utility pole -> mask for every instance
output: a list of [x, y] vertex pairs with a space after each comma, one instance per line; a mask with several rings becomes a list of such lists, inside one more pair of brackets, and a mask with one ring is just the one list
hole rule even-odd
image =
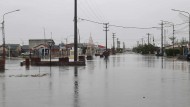
[[148, 37], [148, 46], [150, 42], [149, 43], [150, 38], [149, 40], [150, 34], [151, 33], [147, 33]]
[[[173, 27], [175, 27], [174, 23], [166, 21], [162, 21], [162, 23], [164, 26], [163, 22], [164, 22], [172, 24], [173, 30], [173, 35], [172, 39], [173, 47], [173, 58], [174, 56], [174, 41], [175, 37], [174, 36], [175, 32], [175, 28]], [[162, 37], [162, 44], [163, 42], [163, 35]]]
[[109, 31], [108, 28], [109, 23], [104, 23], [105, 27], [104, 25], [105, 30], [104, 30], [106, 33], [106, 52], [107, 50], [107, 32]]
[[139, 45], [139, 41], [137, 41], [137, 48]]
[[77, 35], [78, 37], [77, 32], [77, 0], [75, 0], [74, 6], [75, 4], [74, 9], [75, 7], [74, 12], [74, 61], [76, 62], [78, 57], [78, 53], [77, 55], [78, 51], [77, 53], [78, 49], [78, 42]]
[[11, 11], [3, 14], [3, 22], [1, 23], [2, 25], [2, 29], [3, 43], [3, 69], [5, 69], [5, 60], [6, 56], [5, 58], [6, 53], [5, 48], [5, 15], [15, 12], [20, 11], [19, 9], [17, 10]]
[[175, 28], [174, 23], [173, 25], [173, 58], [174, 56], [174, 40]]
[[4, 20], [3, 18], [2, 26], [2, 30], [3, 42], [3, 58], [4, 62], [3, 62], [5, 65], [5, 57], [6, 53], [5, 48], [5, 35], [4, 24]]
[[189, 46], [188, 50], [188, 54], [190, 54], [190, 13], [189, 12], [180, 10], [173, 9], [171, 10], [176, 11], [188, 14], [189, 16], [188, 15], [189, 21], [189, 37], [188, 46]]
[[112, 36], [113, 40], [113, 54], [115, 54], [115, 40], [114, 42], [115, 38], [115, 33], [113, 33], [113, 38]]
[[162, 57], [164, 52], [163, 51], [163, 26], [164, 24], [162, 20], [161, 23], [161, 53]]
[[[43, 52], [44, 55], [43, 56], [45, 60], [46, 53], [45, 55], [46, 51], [45, 49], [46, 41], [46, 35], [45, 28], [43, 28], [44, 34], [44, 54]], [[49, 51], [49, 53], [50, 53], [50, 52]]]
[[164, 48], [166, 44], [166, 33], [167, 33], [165, 29], [164, 32]]
[[117, 50], [119, 47], [119, 38], [117, 38]]
[[142, 47], [143, 45], [143, 40], [144, 42], [143, 38], [141, 38], [142, 42]]
[[125, 52], [125, 42], [123, 42], [123, 52]]

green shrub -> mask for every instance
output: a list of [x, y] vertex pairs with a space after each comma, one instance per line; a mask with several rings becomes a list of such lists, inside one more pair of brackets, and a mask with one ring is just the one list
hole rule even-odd
[[167, 56], [174, 56], [172, 55], [177, 56], [175, 55], [180, 54], [180, 50], [178, 49], [166, 49], [165, 52]]

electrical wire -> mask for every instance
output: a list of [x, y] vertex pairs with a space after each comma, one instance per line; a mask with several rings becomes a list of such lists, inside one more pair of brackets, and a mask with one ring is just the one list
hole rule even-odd
[[85, 21], [97, 24], [105, 24], [100, 22], [99, 22], [86, 19], [82, 18], [77, 18], [83, 21]]
[[103, 20], [100, 20], [103, 22], [107, 20], [107, 19], [104, 15], [99, 7], [101, 6], [98, 6], [96, 0], [89, 0], [91, 3], [95, 8], [94, 8], [97, 13], [101, 13], [99, 14]]
[[150, 29], [161, 28], [159, 27], [149, 27], [145, 28], [141, 27], [128, 27], [115, 25], [108, 25], [110, 26], [123, 28], [130, 29]]
[[[159, 27], [149, 27], [145, 28], [141, 27], [128, 27], [116, 25], [112, 25], [108, 24], [110, 25], [108, 26], [117, 27], [128, 29], [150, 29], [161, 28]], [[99, 22], [87, 19], [81, 18], [77, 18], [81, 20], [90, 22], [98, 24], [105, 24], [100, 22]]]
[[89, 9], [90, 11], [91, 9], [91, 13], [93, 13], [97, 20], [98, 19], [100, 21], [102, 21], [100, 17], [99, 18], [99, 14], [98, 16], [97, 14], [94, 10], [93, 8], [92, 10], [92, 7], [89, 2], [89, 0], [85, 0], [85, 2], [87, 5]]

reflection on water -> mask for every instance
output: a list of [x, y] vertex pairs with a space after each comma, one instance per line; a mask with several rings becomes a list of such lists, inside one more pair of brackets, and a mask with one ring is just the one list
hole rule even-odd
[[[0, 87], [1, 89], [0, 89], [0, 92], [2, 96], [0, 96], [1, 98], [0, 98], [0, 103], [2, 103], [2, 107], [6, 107], [6, 87], [4, 82], [1, 84], [1, 87]], [[1, 80], [1, 79], [0, 79]], [[0, 105], [1, 105], [1, 104]]]
[[4, 73], [5, 72], [4, 68], [3, 70], [0, 70], [0, 73]]
[[[83, 67], [79, 67], [65, 66], [58, 67], [30, 66], [28, 71], [25, 67], [18, 66], [20, 61], [13, 60], [7, 61], [7, 70], [0, 74], [0, 107], [63, 107], [132, 107], [188, 107], [190, 104], [190, 66], [189, 62], [185, 61], [181, 61], [175, 60], [169, 58], [152, 56], [146, 56], [135, 54], [120, 54], [118, 55], [110, 56], [109, 59], [105, 59], [97, 57], [91, 61], [87, 61], [87, 66]], [[49, 74], [47, 76], [39, 77], [10, 77], [10, 75], [21, 75]]]
[[107, 70], [108, 66], [109, 57], [105, 57], [104, 59], [106, 68]]
[[80, 107], [79, 102], [79, 88], [78, 75], [78, 67], [75, 66], [74, 69], [74, 107]]

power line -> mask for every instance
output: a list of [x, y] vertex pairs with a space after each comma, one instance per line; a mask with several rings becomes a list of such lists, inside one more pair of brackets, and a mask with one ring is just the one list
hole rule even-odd
[[145, 28], [141, 27], [130, 27], [122, 26], [114, 25], [110, 25], [110, 26], [123, 28], [130, 29], [148, 29], [161, 28], [159, 27], [149, 27]]
[[83, 21], [92, 22], [92, 23], [101, 24], [105, 24], [100, 22], [99, 22], [86, 19], [82, 18], [77, 18]]
[[100, 21], [101, 21], [101, 19], [92, 8], [92, 7], [89, 2], [89, 0], [84, 0], [87, 2], [85, 2], [90, 10], [91, 10], [91, 14], [92, 12], [96, 18]]
[[[83, 0], [79, 0], [79, 3], [80, 3], [79, 8], [81, 8], [83, 12], [82, 13], [85, 14], [86, 17], [88, 17], [88, 18], [91, 17], [91, 18], [95, 18], [95, 19], [97, 18], [95, 14], [93, 14], [93, 12], [91, 11], [91, 9], [89, 9], [89, 6], [88, 7], [86, 1]], [[85, 13], [87, 13], [86, 15]], [[84, 13], [85, 12], [85, 13]]]
[[[94, 8], [98, 10], [96, 11], [101, 14], [101, 18], [103, 18], [103, 21], [106, 21], [107, 19], [102, 12], [100, 8], [100, 6], [98, 6], [96, 1], [94, 0], [88, 0], [90, 1], [92, 5], [95, 5], [93, 6], [97, 8]], [[92, 2], [93, 2], [93, 3], [92, 4]]]
[[[175, 24], [174, 26], [178, 26], [183, 25], [188, 23], [190, 22], [183, 22], [185, 23]], [[166, 27], [171, 27], [174, 25], [170, 25], [168, 26], [163, 26]]]
[[[128, 27], [116, 25], [112, 25], [108, 24], [110, 25], [108, 26], [117, 27], [128, 29], [148, 29], [161, 28], [159, 27], [149, 27], [145, 28], [141, 27]], [[77, 18], [81, 20], [90, 22], [98, 24], [105, 24], [100, 22], [99, 22], [87, 19], [81, 18]]]

